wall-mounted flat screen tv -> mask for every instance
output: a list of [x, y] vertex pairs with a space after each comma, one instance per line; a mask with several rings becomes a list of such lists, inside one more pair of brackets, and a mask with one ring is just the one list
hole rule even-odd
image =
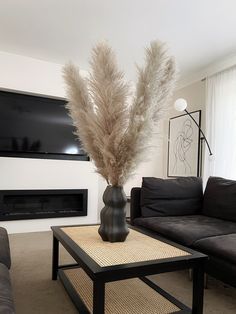
[[0, 156], [27, 157], [40, 158], [88, 160], [88, 156], [84, 152], [78, 139], [74, 134], [75, 129], [65, 107], [66, 100], [56, 99], [4, 91], [0, 91]]

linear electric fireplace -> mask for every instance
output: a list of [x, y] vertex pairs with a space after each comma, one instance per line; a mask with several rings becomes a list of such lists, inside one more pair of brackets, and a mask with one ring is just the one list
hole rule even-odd
[[32, 219], [51, 218], [62, 217], [83, 216], [87, 216], [87, 189], [59, 190], [0, 190], [0, 220], [9, 220]]

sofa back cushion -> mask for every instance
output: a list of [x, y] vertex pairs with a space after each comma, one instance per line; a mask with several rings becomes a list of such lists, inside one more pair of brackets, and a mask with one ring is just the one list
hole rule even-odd
[[141, 200], [140, 198], [142, 217], [163, 216], [170, 216], [189, 215], [198, 214], [201, 212], [202, 206], [203, 193], [202, 188], [202, 182], [201, 178], [197, 177], [182, 177], [174, 179], [163, 179], [151, 177], [144, 177], [142, 182], [141, 193]]
[[209, 177], [204, 194], [203, 209], [203, 214], [212, 217], [219, 218], [232, 221], [236, 221], [236, 181], [222, 178], [218, 177]]

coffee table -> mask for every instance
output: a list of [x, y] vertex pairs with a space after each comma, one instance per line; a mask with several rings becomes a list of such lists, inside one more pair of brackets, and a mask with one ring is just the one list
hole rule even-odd
[[[130, 233], [124, 243], [115, 243], [103, 242], [97, 232], [98, 225], [85, 226], [61, 226], [51, 227], [53, 234], [52, 279], [56, 280], [58, 275], [75, 305], [80, 313], [108, 314], [129, 314], [133, 313], [142, 314], [192, 313], [197, 314], [203, 313], [204, 267], [207, 256], [172, 242], [139, 228], [130, 227]], [[190, 309], [152, 282], [146, 276], [179, 270], [192, 269], [193, 273], [193, 288], [192, 309]], [[60, 242], [77, 263], [70, 265], [59, 265], [59, 244]]]

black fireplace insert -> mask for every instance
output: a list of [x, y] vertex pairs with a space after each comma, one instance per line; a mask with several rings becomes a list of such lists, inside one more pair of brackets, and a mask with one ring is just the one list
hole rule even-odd
[[58, 189], [54, 190], [0, 190], [0, 221], [7, 220], [33, 219], [62, 217], [83, 216], [87, 216], [87, 196], [88, 192], [87, 189], [83, 189], [61, 190]]

